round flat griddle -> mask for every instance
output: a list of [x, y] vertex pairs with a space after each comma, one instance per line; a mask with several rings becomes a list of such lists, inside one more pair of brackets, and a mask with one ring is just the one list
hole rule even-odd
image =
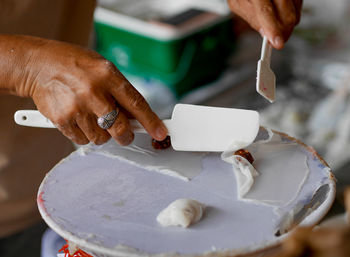
[[[289, 233], [282, 234], [279, 230], [286, 214], [294, 212], [296, 221], [303, 225], [312, 225], [318, 222], [328, 211], [334, 199], [335, 191], [335, 183], [328, 167], [315, 153], [303, 144], [281, 133], [284, 140], [298, 142], [298, 151], [305, 154], [310, 172], [297, 198], [290, 203], [277, 211], [272, 206], [256, 204], [237, 200], [237, 185], [231, 165], [222, 161], [219, 154], [209, 153], [202, 160], [202, 172], [189, 181], [179, 179], [148, 170], [124, 160], [101, 154], [104, 147], [119, 147], [112, 141], [101, 147], [92, 146], [83, 155], [78, 150], [62, 161], [51, 170], [43, 181], [38, 193], [38, 205], [42, 217], [51, 228], [63, 237], [96, 256], [146, 256], [176, 252], [181, 255], [203, 254], [209, 252], [247, 252], [263, 248], [279, 241]], [[203, 220], [188, 229], [177, 227], [161, 227], [156, 220], [157, 214], [170, 203], [179, 198], [193, 198], [203, 203], [207, 206]], [[308, 204], [311, 210], [300, 208]]]

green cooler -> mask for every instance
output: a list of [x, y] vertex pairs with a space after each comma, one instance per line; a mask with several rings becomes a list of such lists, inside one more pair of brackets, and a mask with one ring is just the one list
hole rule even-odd
[[187, 1], [147, 0], [140, 1], [132, 0], [110, 0], [101, 2], [95, 13], [94, 20], [97, 42], [96, 47], [98, 52], [114, 63], [127, 78], [135, 76], [166, 85], [178, 97], [194, 88], [209, 82], [217, 77], [224, 68], [234, 44], [232, 29], [231, 16], [225, 0], [215, 0]]

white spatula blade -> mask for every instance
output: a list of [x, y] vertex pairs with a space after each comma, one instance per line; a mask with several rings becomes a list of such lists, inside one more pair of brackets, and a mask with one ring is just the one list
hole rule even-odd
[[229, 149], [233, 150], [237, 150], [245, 147], [252, 143], [256, 137], [259, 129], [259, 115], [256, 111], [228, 108], [222, 108], [183, 104], [177, 104], [173, 111], [172, 119], [166, 123], [171, 137], [172, 146], [175, 150], [190, 151], [202, 151], [221, 152]]
[[271, 70], [270, 65], [267, 61], [263, 60], [258, 61], [257, 72], [257, 87], [256, 89], [259, 94], [272, 103], [275, 99], [275, 92], [276, 88], [275, 83], [276, 85], [276, 80], [274, 72]]

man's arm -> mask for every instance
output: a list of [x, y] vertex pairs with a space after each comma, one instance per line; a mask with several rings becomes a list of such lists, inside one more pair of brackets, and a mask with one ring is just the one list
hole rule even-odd
[[[158, 117], [151, 109], [145, 100], [125, 78], [112, 63], [108, 61], [96, 52], [74, 45], [57, 41], [27, 36], [7, 35], [0, 35], [0, 93], [11, 94], [23, 97], [32, 97], [39, 111], [53, 122], [62, 133], [76, 143], [81, 144], [92, 142], [99, 144], [106, 142], [111, 136], [122, 145], [126, 145], [132, 142], [134, 136], [127, 117], [130, 114], [138, 120], [153, 138], [161, 140], [166, 137], [167, 129]], [[121, 110], [112, 127], [106, 130], [101, 129], [97, 124], [97, 118], [108, 113], [117, 107]]]

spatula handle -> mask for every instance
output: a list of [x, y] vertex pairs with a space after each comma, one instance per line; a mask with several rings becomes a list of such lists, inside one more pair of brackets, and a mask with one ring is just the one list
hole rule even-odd
[[[47, 118], [38, 111], [36, 110], [20, 110], [15, 112], [14, 118], [15, 122], [19, 125], [32, 127], [51, 128], [56, 128], [54, 124]], [[130, 119], [129, 121], [133, 131], [136, 133], [147, 133], [147, 132], [144, 128], [138, 121], [134, 119]], [[164, 120], [165, 123], [169, 120]]]
[[266, 36], [264, 36], [262, 45], [261, 54], [261, 60], [263, 60], [269, 63], [271, 62], [271, 59], [272, 47], [268, 40]]
[[49, 128], [55, 128], [55, 125], [47, 118], [38, 111], [34, 110], [18, 110], [14, 115], [14, 119], [17, 124], [24, 126], [34, 127]]

